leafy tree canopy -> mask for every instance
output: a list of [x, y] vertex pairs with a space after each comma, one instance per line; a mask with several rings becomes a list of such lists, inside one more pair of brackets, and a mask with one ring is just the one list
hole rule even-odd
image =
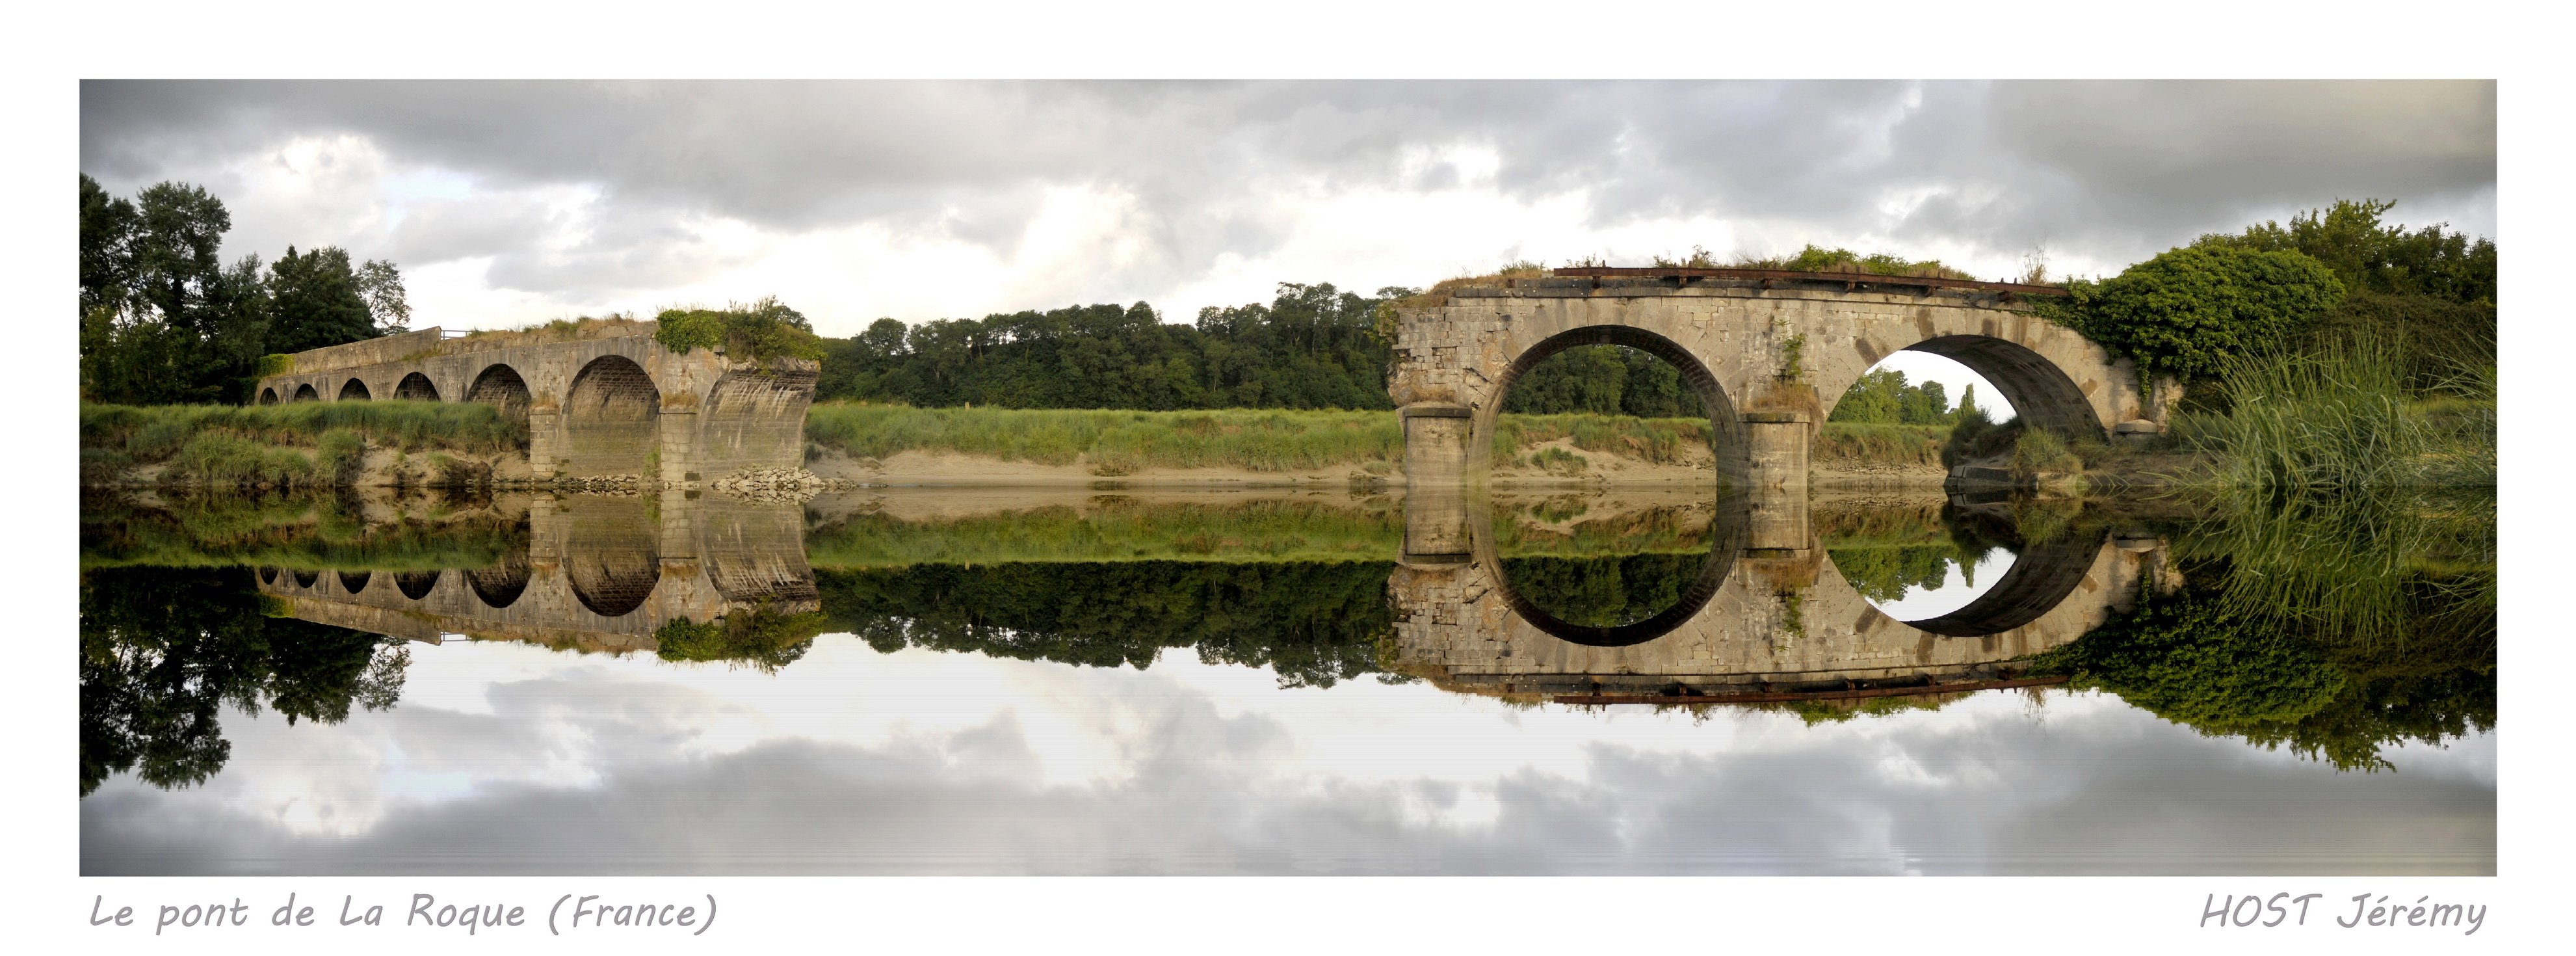
[[2344, 286], [2324, 264], [2298, 251], [2257, 251], [2228, 243], [2172, 249], [2103, 282], [2070, 282], [2068, 300], [2040, 304], [2045, 313], [2116, 352], [2137, 360], [2143, 374], [2171, 374], [2187, 379], [2211, 379], [2235, 358], [2284, 342], [2342, 299]]

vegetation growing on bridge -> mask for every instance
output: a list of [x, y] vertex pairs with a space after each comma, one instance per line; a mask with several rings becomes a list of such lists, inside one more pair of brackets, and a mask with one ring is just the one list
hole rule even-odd
[[810, 648], [813, 640], [832, 623], [820, 612], [783, 612], [766, 605], [734, 612], [702, 625], [680, 617], [666, 623], [656, 630], [657, 656], [668, 662], [723, 662], [736, 666], [746, 666], [763, 673], [773, 673], [801, 658]]
[[655, 339], [665, 347], [682, 354], [696, 348], [721, 349], [730, 357], [761, 362], [782, 358], [821, 360], [827, 352], [805, 317], [773, 296], [748, 304], [732, 303], [723, 309], [670, 309], [657, 314]]

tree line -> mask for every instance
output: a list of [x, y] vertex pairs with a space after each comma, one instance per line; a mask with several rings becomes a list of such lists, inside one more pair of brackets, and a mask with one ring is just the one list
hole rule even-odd
[[167, 181], [143, 189], [132, 198], [114, 196], [86, 173], [80, 179], [80, 364], [83, 399], [122, 404], [233, 403], [246, 401], [261, 358], [405, 331], [410, 315], [401, 275], [392, 262], [354, 260], [346, 250], [328, 245], [301, 251], [291, 246], [273, 263], [252, 252], [225, 264], [220, 244], [232, 221], [221, 200], [195, 185]]

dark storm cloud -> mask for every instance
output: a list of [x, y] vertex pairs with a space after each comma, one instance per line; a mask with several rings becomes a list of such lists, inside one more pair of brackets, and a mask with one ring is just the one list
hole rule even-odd
[[[298, 834], [193, 791], [158, 792], [121, 779], [82, 802], [84, 874], [165, 873], [1462, 873], [2493, 872], [2494, 779], [2459, 765], [2492, 753], [2492, 737], [2458, 743], [2445, 763], [2401, 758], [2398, 774], [2353, 775], [2189, 731], [2127, 708], [2052, 709], [2043, 721], [2006, 714], [1907, 714], [1855, 727], [1803, 729], [1779, 717], [1790, 737], [1726, 755], [1664, 754], [1595, 743], [1584, 780], [1523, 769], [1493, 783], [1498, 818], [1466, 827], [1424, 821], [1421, 809], [1455, 807], [1467, 789], [1446, 780], [1373, 782], [1280, 775], [1273, 769], [1298, 749], [1288, 728], [1266, 713], [1226, 716], [1211, 698], [1143, 675], [1077, 674], [1143, 729], [1121, 739], [1132, 775], [1107, 785], [1045, 785], [1029, 738], [1009, 710], [959, 732], [906, 734], [872, 747], [782, 738], [708, 759], [671, 758], [722, 705], [645, 681], [546, 680], [496, 688], [491, 715], [465, 716], [412, 707], [356, 719], [389, 722], [390, 742], [427, 768], [463, 740], [462, 766], [492, 768], [546, 754], [598, 768], [595, 786], [493, 785], [456, 800], [395, 808], [353, 839]], [[567, 740], [598, 746], [587, 760], [561, 752]]]
[[[2399, 213], [2491, 209], [2495, 159], [2494, 84], [2486, 82], [1186, 83], [743, 82], [739, 83], [226, 82], [85, 82], [81, 134], [83, 169], [131, 184], [212, 167], [300, 135], [353, 134], [373, 141], [397, 162], [452, 170], [491, 190], [582, 183], [639, 219], [712, 214], [789, 232], [865, 220], [1007, 248], [1037, 209], [1037, 186], [1094, 184], [1135, 194], [1161, 278], [1189, 277], [1223, 252], [1258, 257], [1287, 234], [1262, 203], [1285, 182], [1427, 190], [1456, 180], [1453, 169], [1406, 167], [1421, 150], [1467, 143], [1498, 152], [1498, 186], [1523, 199], [1589, 188], [1596, 224], [1704, 214], [1774, 221], [1817, 235], [1869, 234], [2017, 252], [2039, 244], [2124, 262], [2208, 231], [2349, 196], [2404, 200]], [[588, 250], [562, 262], [524, 256], [505, 285], [589, 285], [660, 264], [651, 231], [591, 235]], [[447, 236], [483, 236], [478, 243], [423, 246], [429, 254], [515, 254], [506, 209], [491, 208], [489, 225], [451, 224]]]

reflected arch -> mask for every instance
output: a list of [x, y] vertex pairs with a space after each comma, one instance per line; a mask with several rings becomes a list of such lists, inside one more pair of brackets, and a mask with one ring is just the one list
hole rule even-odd
[[1642, 351], [1672, 365], [1699, 398], [1711, 424], [1711, 447], [1722, 475], [1742, 475], [1746, 467], [1746, 447], [1733, 403], [1714, 373], [1687, 348], [1661, 334], [1631, 325], [1599, 324], [1570, 329], [1537, 342], [1513, 357], [1493, 382], [1489, 400], [1476, 408], [1467, 461], [1471, 475], [1489, 473], [1492, 466], [1492, 451], [1501, 410], [1513, 384], [1541, 362], [1569, 348], [1591, 345], [1618, 345]]
[[572, 476], [633, 475], [648, 477], [658, 444], [661, 394], [646, 369], [624, 356], [608, 355], [589, 362], [575, 377], [563, 404], [562, 424], [564, 439], [563, 469]]
[[470, 590], [487, 606], [496, 610], [510, 607], [525, 592], [530, 580], [530, 567], [523, 555], [514, 555], [488, 567], [463, 571]]
[[1492, 582], [1507, 606], [1525, 622], [1560, 641], [1591, 647], [1615, 648], [1641, 644], [1663, 637], [1698, 615], [1724, 586], [1748, 542], [1749, 512], [1741, 496], [1721, 497], [1711, 515], [1707, 533], [1709, 549], [1694, 577], [1682, 587], [1674, 603], [1643, 619], [1613, 626], [1600, 626], [1567, 620], [1532, 598], [1525, 589], [1526, 582], [1516, 583], [1498, 549], [1491, 508], [1471, 509], [1470, 528], [1475, 562], [1493, 569]]
[[337, 577], [344, 591], [353, 595], [363, 592], [371, 581], [372, 577], [372, 571], [361, 571], [357, 572], [339, 571]]
[[311, 589], [320, 581], [319, 572], [302, 570], [292, 571], [292, 577], [298, 589]]
[[435, 589], [444, 572], [436, 570], [428, 571], [406, 572], [395, 574], [394, 579], [397, 589], [409, 599], [420, 600], [427, 598]]
[[408, 374], [398, 383], [393, 397], [400, 400], [439, 402], [440, 397], [436, 387], [427, 376], [419, 372], [413, 372]]
[[372, 396], [366, 384], [360, 379], [353, 377], [348, 380], [338, 392], [337, 401], [361, 401], [370, 400]]
[[2067, 534], [2046, 542], [2024, 545], [2016, 554], [2013, 564], [1994, 585], [1965, 607], [1932, 618], [1900, 622], [1919, 630], [1946, 636], [1971, 637], [1998, 634], [2028, 625], [2058, 607], [2081, 587], [2103, 545], [2103, 537]]

